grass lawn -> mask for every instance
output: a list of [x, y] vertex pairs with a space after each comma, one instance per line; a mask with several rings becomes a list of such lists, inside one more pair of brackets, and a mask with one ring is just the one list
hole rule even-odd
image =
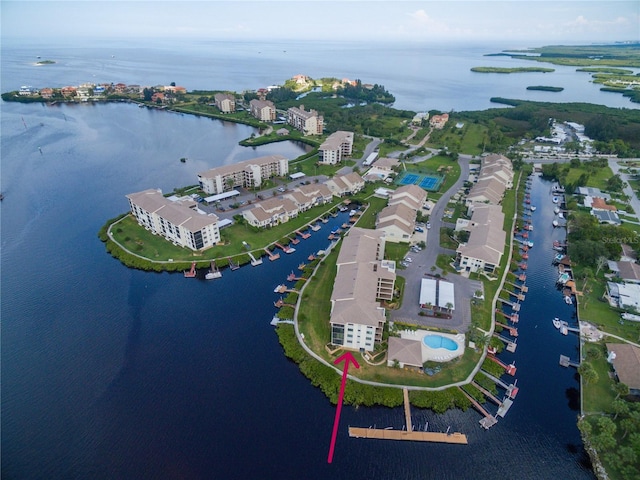
[[594, 344], [586, 343], [583, 348], [583, 352], [585, 357], [589, 351], [598, 351], [601, 357], [590, 361], [598, 376], [597, 381], [587, 384], [583, 383], [583, 399], [584, 403], [583, 408], [585, 413], [590, 413], [611, 412], [611, 405], [615, 397], [615, 394], [612, 389], [614, 382], [609, 376], [611, 369], [606, 360], [606, 348], [601, 344]]
[[473, 155], [481, 155], [484, 141], [487, 131], [487, 127], [476, 123], [465, 122], [464, 126], [460, 129], [455, 127], [455, 122], [452, 122], [450, 126], [446, 128], [444, 132], [440, 133], [432, 134], [430, 141], [426, 145], [432, 148], [442, 148], [446, 145], [450, 146], [455, 145], [459, 145], [459, 151], [466, 154]]
[[587, 170], [587, 168], [583, 166], [576, 168], [572, 168], [567, 164], [565, 164], [565, 168], [569, 166], [565, 184], [576, 182], [582, 174], [587, 173], [589, 176], [586, 186], [598, 188], [604, 191], [607, 191], [607, 180], [613, 176], [612, 170], [607, 166], [602, 168]]

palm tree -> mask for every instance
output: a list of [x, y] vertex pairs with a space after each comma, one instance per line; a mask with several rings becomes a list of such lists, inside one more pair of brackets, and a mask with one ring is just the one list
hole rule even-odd
[[625, 396], [629, 395], [629, 388], [626, 384], [620, 382], [613, 384], [612, 387], [611, 387], [616, 394], [615, 400], [616, 400], [621, 396]]
[[599, 256], [596, 262], [597, 269], [596, 271], [596, 275], [598, 274], [599, 270], [603, 268], [606, 264], [607, 266], [607, 258], [603, 256]]

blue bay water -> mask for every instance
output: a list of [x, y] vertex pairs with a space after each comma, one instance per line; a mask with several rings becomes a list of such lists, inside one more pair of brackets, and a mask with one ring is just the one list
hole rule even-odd
[[[488, 432], [479, 429], [477, 412], [453, 411], [441, 416], [413, 408], [413, 423], [441, 431], [450, 428], [468, 434], [470, 446], [383, 442], [349, 439], [347, 425], [403, 428], [402, 409], [344, 407], [333, 465], [325, 464], [335, 409], [283, 354], [270, 322], [278, 295], [272, 291], [310, 253], [327, 246], [331, 223], [299, 245], [296, 253], [258, 267], [223, 272], [223, 278], [214, 282], [186, 279], [181, 275], [131, 271], [109, 256], [95, 234], [106, 220], [127, 210], [125, 194], [153, 187], [166, 189], [195, 183], [197, 171], [273, 152], [293, 158], [304, 150], [297, 144], [278, 144], [248, 150], [236, 144], [254, 131], [250, 127], [121, 104], [44, 106], [7, 103], [1, 104], [2, 192], [6, 195], [1, 205], [2, 371], [2, 468], [5, 478], [427, 478], [442, 479], [479, 478], [517, 472], [518, 478], [592, 478], [576, 426], [576, 372], [557, 366], [559, 353], [577, 357], [577, 338], [560, 336], [550, 322], [555, 315], [570, 320], [572, 312], [554, 286], [551, 241], [563, 232], [553, 229], [549, 184], [536, 180], [533, 197], [536, 210], [528, 283], [531, 289], [522, 310], [517, 354], [503, 354], [503, 361], [516, 360], [519, 394], [509, 414]], [[490, 95], [482, 82], [473, 88], [455, 77], [484, 60], [481, 47], [449, 52], [389, 49], [374, 52], [353, 44], [338, 56], [330, 45], [320, 45], [303, 56], [299, 45], [222, 44], [204, 42], [196, 45], [71, 47], [2, 47], [2, 91], [24, 84], [59, 86], [93, 80], [148, 84], [175, 82], [190, 88], [253, 88], [278, 82], [297, 73], [358, 77], [387, 86], [398, 98], [396, 105], [407, 108], [419, 99], [427, 110], [440, 101], [444, 110], [486, 108]], [[53, 68], [31, 66], [37, 55], [63, 60]], [[428, 75], [438, 62], [447, 73], [448, 83]], [[387, 66], [397, 61], [395, 72]]]

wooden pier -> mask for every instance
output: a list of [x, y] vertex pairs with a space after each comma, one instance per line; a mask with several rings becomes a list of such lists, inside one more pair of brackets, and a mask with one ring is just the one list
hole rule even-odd
[[412, 425], [408, 389], [403, 389], [406, 430], [394, 430], [390, 428], [384, 429], [356, 427], [349, 427], [349, 437], [386, 440], [399, 440], [459, 444], [468, 444], [466, 435], [459, 432], [449, 433], [418, 431], [413, 430]]
[[468, 441], [466, 435], [459, 432], [450, 433], [411, 431], [402, 431], [390, 429], [364, 428], [362, 427], [349, 427], [349, 437], [385, 440], [399, 440], [442, 443], [459, 444], [467, 445]]
[[507, 324], [499, 323], [501, 322], [495, 321], [496, 325], [499, 325], [505, 329], [507, 329], [508, 330], [510, 335], [514, 337], [518, 337], [518, 329], [515, 327], [511, 326]]
[[276, 260], [280, 258], [280, 254], [278, 253], [274, 253], [267, 248], [265, 246], [264, 250], [266, 254], [267, 254], [270, 261], [272, 261]]
[[294, 232], [304, 239], [306, 239], [310, 237], [311, 235], [307, 233], [303, 233], [299, 230], [297, 230]]
[[497, 299], [502, 302], [504, 304], [511, 306], [514, 311], [517, 312], [520, 310], [520, 304], [516, 302], [516, 303], [500, 298]]
[[506, 281], [505, 282], [505, 283], [512, 286], [517, 289], [521, 290], [521, 292], [526, 293], [528, 292], [528, 288], [526, 285], [522, 284], [518, 284]]
[[514, 363], [508, 365], [503, 362], [496, 357], [492, 355], [487, 355], [487, 357], [486, 358], [491, 360], [505, 369], [505, 373], [510, 374], [508, 375], [514, 376], [517, 370]]
[[463, 394], [467, 397], [472, 404], [483, 416], [483, 417], [479, 422], [481, 426], [485, 429], [489, 429], [489, 428], [497, 423], [497, 419], [483, 408], [481, 404], [478, 402], [460, 387], [458, 387]]
[[490, 392], [483, 387], [481, 385], [474, 381], [470, 383], [476, 388], [482, 392], [483, 394], [497, 405], [499, 406], [503, 403], [502, 402]]
[[525, 299], [525, 295], [522, 293], [517, 293], [509, 291], [505, 289], [503, 290], [508, 293], [519, 301], [524, 301]]

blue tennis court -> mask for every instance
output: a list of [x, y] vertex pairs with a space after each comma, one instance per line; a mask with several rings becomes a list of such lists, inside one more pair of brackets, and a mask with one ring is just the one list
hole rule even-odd
[[403, 172], [396, 178], [396, 184], [401, 185], [417, 185], [425, 190], [434, 191], [438, 191], [444, 179], [443, 175], [433, 174], [426, 174], [411, 172]]

